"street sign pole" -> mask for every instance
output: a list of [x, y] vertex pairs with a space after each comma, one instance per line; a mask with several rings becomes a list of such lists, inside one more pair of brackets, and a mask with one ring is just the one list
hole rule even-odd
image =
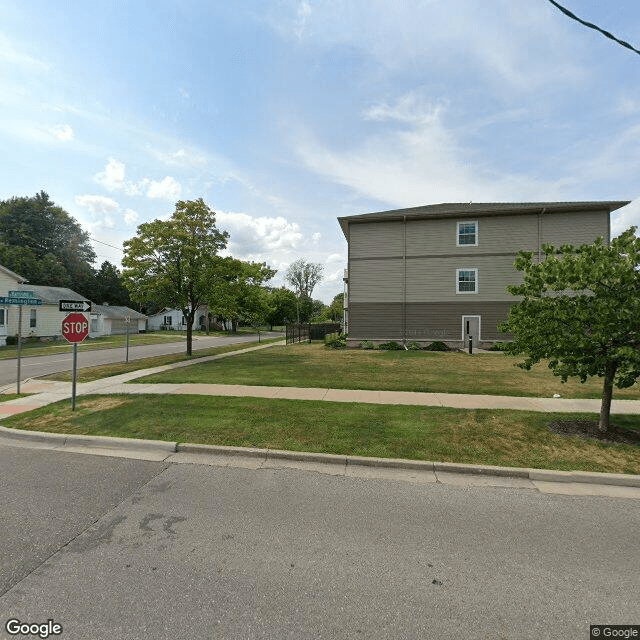
[[76, 401], [76, 390], [77, 368], [77, 342], [73, 342], [73, 358], [72, 381], [72, 411], [75, 411]]
[[125, 318], [126, 330], [126, 363], [130, 362], [129, 361], [129, 332], [130, 320], [130, 316], [126, 316]]
[[18, 333], [17, 346], [17, 394], [20, 395], [20, 389], [21, 367], [21, 337], [22, 315], [22, 305], [19, 305]]

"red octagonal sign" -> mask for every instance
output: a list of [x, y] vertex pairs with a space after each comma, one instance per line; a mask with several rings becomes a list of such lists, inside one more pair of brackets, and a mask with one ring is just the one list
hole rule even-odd
[[62, 336], [68, 341], [72, 343], [82, 342], [87, 336], [89, 332], [89, 325], [86, 316], [80, 313], [71, 313], [66, 316], [62, 322]]

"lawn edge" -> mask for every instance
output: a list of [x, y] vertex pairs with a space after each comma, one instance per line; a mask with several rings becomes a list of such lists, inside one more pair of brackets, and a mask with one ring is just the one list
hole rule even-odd
[[75, 452], [86, 448], [88, 453], [102, 448], [113, 452], [126, 451], [136, 454], [153, 453], [167, 453], [166, 461], [171, 463], [170, 456], [176, 453], [192, 453], [211, 456], [242, 456], [272, 460], [288, 460], [330, 465], [359, 465], [386, 469], [458, 473], [476, 475], [523, 478], [535, 481], [608, 485], [632, 487], [640, 487], [640, 475], [576, 471], [560, 471], [540, 469], [426, 461], [367, 457], [269, 449], [236, 447], [217, 445], [196, 444], [104, 436], [73, 435], [21, 430], [0, 426], [0, 443], [16, 446], [26, 446], [45, 447], [62, 451], [67, 447], [72, 447]]

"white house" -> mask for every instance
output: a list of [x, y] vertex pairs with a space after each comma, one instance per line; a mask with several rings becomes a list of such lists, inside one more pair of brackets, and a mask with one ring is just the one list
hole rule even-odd
[[[62, 338], [62, 321], [67, 313], [59, 311], [59, 301], [64, 300], [85, 301], [85, 297], [69, 288], [27, 284], [25, 278], [0, 265], [0, 298], [8, 298], [11, 291], [25, 291], [25, 298], [31, 297], [41, 303], [21, 305], [0, 303], [0, 346], [6, 345], [7, 336], [17, 336], [19, 319], [21, 315], [20, 335], [24, 337], [53, 338]], [[126, 307], [114, 307], [92, 304], [90, 337], [95, 337], [126, 332], [125, 318], [130, 317], [130, 331], [135, 333], [145, 329], [146, 316]]]
[[[187, 327], [183, 313], [180, 309], [166, 308], [159, 312], [148, 316], [147, 327], [148, 331], [169, 330], [180, 330], [185, 331]], [[197, 310], [195, 315], [193, 329], [196, 330], [205, 330], [208, 316], [208, 309], [207, 305], [201, 305]]]
[[125, 334], [127, 330], [131, 333], [138, 333], [146, 329], [147, 316], [131, 309], [125, 306], [119, 306], [104, 304], [102, 305], [92, 305], [90, 317], [90, 337], [95, 337], [109, 335]]

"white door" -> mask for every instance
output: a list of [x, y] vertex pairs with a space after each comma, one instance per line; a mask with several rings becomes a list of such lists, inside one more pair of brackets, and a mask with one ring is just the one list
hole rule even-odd
[[480, 316], [462, 316], [463, 326], [463, 338], [465, 346], [467, 346], [469, 342], [469, 338], [472, 337], [474, 345], [477, 345], [480, 340]]

